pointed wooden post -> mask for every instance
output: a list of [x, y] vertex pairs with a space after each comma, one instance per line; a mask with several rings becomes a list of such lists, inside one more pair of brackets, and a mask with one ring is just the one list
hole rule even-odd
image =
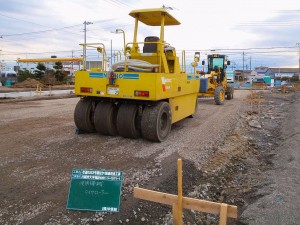
[[183, 198], [182, 193], [182, 160], [180, 159], [179, 158], [177, 163], [178, 179], [178, 195], [177, 202], [172, 204], [173, 218], [173, 225], [181, 225], [183, 224], [182, 213], [182, 207], [183, 209], [182, 202]]
[[183, 224], [182, 215], [182, 160], [180, 159], [178, 159], [178, 225], [182, 225]]
[[220, 216], [219, 225], [226, 225], [227, 221], [227, 209], [228, 205], [223, 203], [221, 203], [220, 212]]
[[178, 209], [178, 205], [177, 203], [173, 203], [172, 207], [173, 217], [173, 225], [179, 225], [179, 221], [178, 220], [179, 216]]

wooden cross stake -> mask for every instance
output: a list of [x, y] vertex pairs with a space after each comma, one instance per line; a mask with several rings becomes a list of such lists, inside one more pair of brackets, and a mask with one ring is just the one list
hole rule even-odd
[[188, 198], [182, 196], [182, 160], [178, 158], [178, 165], [177, 163], [178, 171], [178, 195], [174, 195], [166, 193], [158, 192], [140, 188], [134, 188], [134, 197], [137, 198], [158, 203], [171, 205], [173, 213], [173, 225], [183, 225], [182, 212], [182, 208], [190, 209], [202, 212], [220, 215], [220, 220], [219, 225], [226, 225], [227, 217], [233, 218], [237, 218], [237, 207], [235, 206], [222, 203], [218, 203], [214, 202], [197, 199]]
[[244, 99], [243, 100], [243, 101], [247, 101], [250, 102], [250, 113], [252, 113], [254, 111], [253, 108], [254, 103], [257, 103], [257, 112], [260, 113], [260, 110], [261, 102], [263, 102], [266, 100], [262, 98], [261, 99], [260, 95], [257, 95], [256, 91], [251, 90], [250, 92], [250, 96]]

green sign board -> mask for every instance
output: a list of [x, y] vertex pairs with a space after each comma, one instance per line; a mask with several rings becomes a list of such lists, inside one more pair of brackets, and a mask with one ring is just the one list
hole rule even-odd
[[121, 189], [122, 185], [122, 172], [120, 171], [95, 170], [89, 169], [73, 169], [72, 174], [69, 193], [67, 204], [67, 209], [74, 210], [104, 211], [105, 212], [119, 212], [120, 202]]

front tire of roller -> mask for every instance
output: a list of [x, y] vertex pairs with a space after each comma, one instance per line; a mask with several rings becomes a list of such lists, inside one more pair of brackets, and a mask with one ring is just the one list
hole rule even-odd
[[117, 135], [116, 119], [117, 117], [117, 108], [113, 103], [105, 102], [101, 102], [97, 104], [94, 115], [94, 124], [97, 131], [98, 132], [103, 135], [108, 135], [113, 136]]
[[138, 124], [138, 108], [136, 105], [132, 104], [128, 104], [124, 103], [120, 107], [118, 111], [117, 118], [117, 130], [119, 134], [123, 137], [127, 138], [131, 138], [135, 139], [140, 137], [140, 132]]
[[92, 100], [86, 99], [81, 99], [77, 104], [75, 108], [74, 115], [74, 121], [77, 128], [82, 131], [92, 133], [90, 132], [95, 132], [95, 129], [93, 121], [94, 107], [94, 103]]
[[171, 109], [168, 102], [159, 102], [157, 105], [153, 106], [148, 106], [144, 109], [142, 117], [141, 124], [142, 135], [143, 135], [145, 139], [152, 141], [161, 142], [165, 140], [169, 134], [171, 129], [171, 122], [172, 120]]

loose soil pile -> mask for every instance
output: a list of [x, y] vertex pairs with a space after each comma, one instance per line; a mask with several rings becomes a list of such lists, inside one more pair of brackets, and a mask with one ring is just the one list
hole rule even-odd
[[42, 88], [45, 86], [42, 83], [34, 79], [28, 78], [24, 81], [16, 84], [15, 87], [20, 88], [37, 88], [37, 86]]

